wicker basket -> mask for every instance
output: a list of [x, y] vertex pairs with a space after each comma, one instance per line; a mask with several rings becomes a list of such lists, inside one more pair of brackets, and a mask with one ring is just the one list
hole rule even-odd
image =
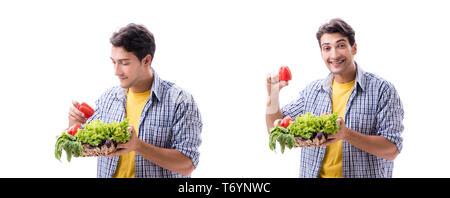
[[295, 139], [295, 147], [316, 147], [323, 143], [327, 140], [327, 135], [324, 133], [314, 133], [311, 139], [304, 139], [299, 136], [296, 136]]
[[[121, 142], [117, 143], [116, 141], [112, 140], [103, 140], [100, 144], [99, 146], [91, 146], [88, 144], [83, 143], [82, 146], [82, 155], [83, 157], [100, 156], [105, 156], [110, 154], [116, 151], [117, 149], [117, 145], [120, 144], [124, 144]], [[127, 131], [130, 133], [132, 133], [132, 128], [130, 125], [128, 128], [127, 126]]]
[[82, 144], [83, 149], [82, 152], [82, 157], [104, 156], [108, 155], [116, 151], [117, 149], [117, 143], [113, 142], [112, 144], [103, 144], [102, 146], [98, 146], [94, 147], [89, 145], [90, 144]]

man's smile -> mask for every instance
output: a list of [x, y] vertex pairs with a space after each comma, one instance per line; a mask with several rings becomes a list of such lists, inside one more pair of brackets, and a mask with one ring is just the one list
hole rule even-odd
[[334, 67], [338, 67], [343, 63], [345, 62], [345, 58], [341, 58], [339, 59], [328, 61], [329, 64]]

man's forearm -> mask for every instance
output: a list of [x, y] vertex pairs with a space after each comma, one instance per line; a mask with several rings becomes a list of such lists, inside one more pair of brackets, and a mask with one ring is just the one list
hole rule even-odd
[[136, 152], [147, 160], [159, 166], [169, 170], [180, 174], [184, 176], [189, 176], [194, 169], [191, 159], [186, 156], [177, 150], [175, 149], [169, 149], [157, 147], [153, 145], [147, 143], [141, 140], [140, 139], [138, 145], [136, 148]]
[[348, 129], [348, 134], [344, 139], [352, 145], [364, 151], [376, 156], [392, 161], [395, 159], [398, 154], [398, 151], [396, 145], [382, 136], [377, 136], [365, 135], [355, 131], [351, 129]]
[[269, 96], [266, 109], [266, 124], [268, 132], [269, 134], [270, 132], [270, 128], [272, 128], [274, 124], [274, 121], [278, 119], [282, 119], [282, 113], [279, 105], [278, 98], [270, 98]]

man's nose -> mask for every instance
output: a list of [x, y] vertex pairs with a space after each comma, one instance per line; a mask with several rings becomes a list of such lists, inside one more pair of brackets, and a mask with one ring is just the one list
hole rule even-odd
[[120, 69], [119, 63], [115, 63], [114, 66], [115, 75], [117, 76], [122, 74], [121, 67]]
[[338, 56], [339, 56], [337, 51], [336, 48], [332, 48], [330, 54], [330, 58], [333, 59], [338, 58]]

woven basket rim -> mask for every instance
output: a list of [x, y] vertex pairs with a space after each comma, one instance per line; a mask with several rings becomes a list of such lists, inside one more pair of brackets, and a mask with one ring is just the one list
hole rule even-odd
[[320, 139], [318, 137], [314, 137], [311, 141], [311, 139], [303, 139], [302, 137], [298, 136], [294, 136], [295, 142], [295, 147], [315, 147], [320, 146], [320, 144], [324, 143], [328, 139], [327, 136], [323, 135], [322, 135]]
[[[86, 143], [82, 143], [82, 148], [83, 146], [82, 153], [82, 157], [89, 157], [102, 156], [106, 156], [116, 151], [117, 151], [117, 147], [115, 144], [111, 144], [109, 148], [108, 148], [106, 144], [103, 144], [103, 145], [99, 147], [89, 148], [90, 144]], [[124, 144], [122, 143], [117, 143], [117, 145]]]

